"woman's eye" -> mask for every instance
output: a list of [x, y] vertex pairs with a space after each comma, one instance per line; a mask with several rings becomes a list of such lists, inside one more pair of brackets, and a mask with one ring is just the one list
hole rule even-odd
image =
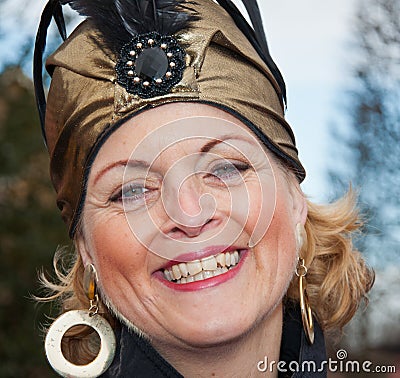
[[122, 189], [122, 196], [123, 200], [137, 200], [142, 198], [142, 197], [150, 190], [142, 186], [138, 186], [130, 185], [127, 187]]
[[224, 163], [216, 165], [211, 171], [211, 175], [223, 181], [227, 181], [231, 179], [235, 179], [239, 177], [246, 171], [251, 167], [247, 163], [234, 162], [236, 163], [225, 161]]
[[111, 197], [111, 201], [114, 202], [123, 202], [132, 201], [132, 202], [140, 200], [144, 198], [147, 192], [151, 191], [150, 190], [141, 185], [137, 185], [131, 184], [132, 185], [127, 185], [123, 187], [120, 191]]

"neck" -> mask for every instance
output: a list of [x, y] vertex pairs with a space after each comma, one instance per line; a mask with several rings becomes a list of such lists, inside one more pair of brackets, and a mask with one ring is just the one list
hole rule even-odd
[[225, 344], [212, 347], [167, 350], [157, 345], [158, 350], [168, 361], [173, 366], [185, 377], [261, 377], [277, 377], [277, 371], [269, 372], [271, 371], [260, 372], [258, 369], [258, 363], [266, 357], [268, 361], [279, 361], [279, 357], [282, 331], [282, 305], [280, 305], [248, 333], [240, 338]]

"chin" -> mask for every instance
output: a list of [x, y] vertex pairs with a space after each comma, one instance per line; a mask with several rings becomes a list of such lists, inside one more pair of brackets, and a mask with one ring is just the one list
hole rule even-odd
[[186, 345], [192, 347], [207, 347], [218, 346], [222, 344], [229, 344], [248, 335], [251, 331], [259, 325], [262, 320], [266, 318], [268, 314], [266, 308], [262, 309], [254, 303], [246, 303], [245, 311], [240, 297], [232, 301], [228, 299], [222, 302], [220, 298], [213, 297], [214, 301], [196, 301], [195, 305], [186, 311], [177, 313], [172, 313], [170, 319], [167, 315], [164, 319], [166, 328], [169, 333]]
[[183, 324], [182, 327], [175, 331], [174, 336], [187, 346], [197, 348], [206, 348], [219, 346], [223, 344], [229, 344], [247, 335], [254, 327], [257, 322], [248, 319], [238, 318], [232, 314], [231, 318], [211, 317], [200, 321], [197, 319], [188, 324]]

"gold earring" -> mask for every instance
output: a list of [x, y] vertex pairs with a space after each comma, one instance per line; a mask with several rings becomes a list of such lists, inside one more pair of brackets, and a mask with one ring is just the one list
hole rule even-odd
[[310, 344], [314, 344], [314, 328], [312, 312], [307, 292], [307, 285], [305, 277], [307, 273], [307, 269], [304, 259], [299, 259], [298, 265], [296, 269], [296, 274], [299, 278], [299, 290], [300, 306], [303, 326], [307, 339]]
[[99, 309], [98, 306], [97, 282], [97, 272], [93, 264], [88, 264], [85, 268], [83, 280], [83, 287], [87, 297], [90, 301], [89, 316], [93, 316], [97, 314]]
[[[105, 318], [98, 314], [97, 274], [94, 266], [90, 264], [85, 268], [84, 279], [84, 288], [90, 302], [90, 306], [89, 310], [73, 310], [66, 312], [56, 319], [49, 329], [46, 336], [45, 343], [45, 348], [47, 359], [54, 370], [60, 375], [64, 377], [98, 377], [106, 371], [112, 362], [115, 354], [116, 342], [115, 336], [112, 328]], [[67, 360], [62, 353], [61, 342], [64, 335], [69, 329], [77, 325], [86, 325], [92, 327], [99, 335], [101, 344], [99, 353], [93, 361], [86, 365], [76, 365]]]

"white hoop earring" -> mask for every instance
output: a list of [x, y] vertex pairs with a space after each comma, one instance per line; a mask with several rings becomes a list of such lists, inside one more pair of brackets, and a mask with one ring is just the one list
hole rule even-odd
[[[58, 317], [48, 330], [45, 341], [45, 348], [47, 359], [54, 370], [60, 375], [64, 377], [94, 378], [99, 376], [107, 370], [114, 358], [116, 341], [114, 333], [109, 323], [104, 318], [99, 315], [90, 316], [89, 312], [84, 310], [73, 310], [65, 313]], [[101, 344], [99, 353], [93, 361], [86, 365], [76, 365], [67, 360], [64, 356], [61, 349], [61, 342], [64, 335], [70, 328], [77, 325], [87, 325], [93, 328], [97, 332], [100, 337]]]
[[[49, 329], [45, 339], [45, 350], [48, 361], [54, 370], [60, 375], [64, 377], [89, 378], [95, 378], [101, 375], [108, 369], [112, 362], [115, 354], [116, 344], [115, 336], [112, 328], [105, 318], [98, 314], [98, 297], [96, 293], [96, 289], [97, 275], [94, 266], [91, 264], [85, 268], [85, 290], [90, 302], [90, 306], [89, 310], [74, 310], [64, 313], [55, 320]], [[98, 354], [94, 360], [88, 364], [84, 365], [76, 365], [67, 360], [63, 355], [61, 347], [62, 338], [69, 329], [78, 325], [86, 325], [94, 329], [98, 334], [100, 338], [100, 349]]]

